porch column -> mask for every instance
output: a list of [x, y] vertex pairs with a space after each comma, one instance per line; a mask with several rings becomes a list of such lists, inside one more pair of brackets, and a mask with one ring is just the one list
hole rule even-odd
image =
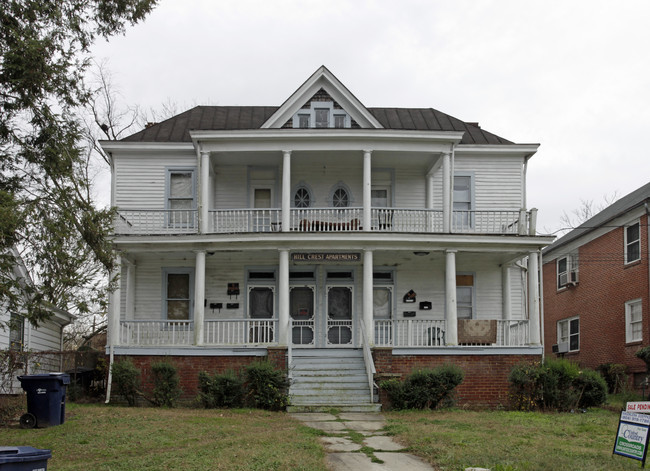
[[510, 265], [505, 263], [502, 267], [502, 310], [503, 308], [502, 317], [503, 320], [510, 320], [512, 316], [511, 293], [511, 282]]
[[363, 231], [371, 231], [371, 159], [372, 151], [368, 150], [364, 150], [363, 169]]
[[457, 324], [457, 305], [456, 282], [456, 250], [446, 250], [446, 276], [445, 291], [446, 319], [446, 345], [458, 345]]
[[199, 226], [201, 234], [209, 232], [209, 161], [210, 153], [202, 151], [200, 155], [200, 165], [199, 208]]
[[127, 260], [126, 287], [126, 311], [125, 316], [126, 320], [134, 320], [135, 295], [135, 285], [136, 287], [135, 278], [135, 263], [131, 261]]
[[204, 333], [205, 292], [205, 280], [206, 258], [206, 251], [196, 251], [195, 275], [194, 278], [195, 282], [194, 293], [194, 311], [193, 315], [194, 325], [194, 331], [195, 335], [194, 344], [198, 346], [203, 345]]
[[363, 269], [363, 321], [365, 329], [366, 337], [369, 346], [374, 346], [375, 341], [374, 338], [373, 313], [373, 251], [369, 250], [364, 250]]
[[282, 213], [281, 218], [282, 226], [281, 224], [282, 232], [289, 232], [290, 228], [291, 212], [291, 151], [285, 150], [283, 153], [282, 178], [282, 198], [281, 209]]
[[279, 285], [278, 302], [279, 306], [278, 321], [278, 331], [279, 329], [278, 339], [279, 345], [288, 345], [289, 333], [288, 335], [289, 327], [289, 251], [285, 249], [279, 251]]
[[443, 182], [442, 186], [443, 198], [443, 233], [451, 233], [452, 209], [452, 192], [453, 190], [452, 185], [451, 162], [451, 153], [443, 153]]
[[539, 285], [539, 276], [538, 253], [531, 251], [528, 258], [528, 292], [529, 322], [529, 343], [532, 345], [541, 345], [540, 310]]
[[115, 268], [112, 277], [116, 275], [120, 276], [117, 282], [116, 287], [112, 294], [111, 299], [110, 317], [108, 323], [109, 327], [110, 339], [109, 337], [110, 346], [118, 346], [120, 343], [120, 318], [121, 296], [121, 285], [122, 257], [118, 252], [115, 259]]

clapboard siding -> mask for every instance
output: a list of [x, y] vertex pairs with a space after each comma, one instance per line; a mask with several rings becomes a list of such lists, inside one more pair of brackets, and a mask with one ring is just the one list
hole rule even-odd
[[[417, 311], [417, 318], [445, 319], [445, 266], [443, 254], [433, 254], [427, 257], [377, 252], [374, 259], [375, 270], [387, 269], [394, 270], [394, 287], [393, 296], [394, 318], [402, 320], [404, 311]], [[274, 252], [254, 252], [238, 254], [218, 253], [207, 256], [206, 269], [205, 319], [239, 319], [247, 317], [247, 271], [252, 270], [276, 270], [277, 275], [278, 257]], [[501, 319], [503, 315], [502, 271], [500, 266], [488, 260], [473, 255], [458, 253], [457, 258], [457, 273], [472, 273], [475, 278], [475, 317], [481, 319]], [[194, 259], [189, 255], [186, 260], [166, 260], [155, 257], [143, 257], [137, 260], [136, 273], [135, 319], [162, 319], [163, 268], [172, 267], [194, 267]], [[337, 265], [332, 264], [308, 265], [292, 265], [289, 270], [306, 269], [315, 271], [315, 280], [311, 282], [297, 282], [301, 285], [315, 285], [317, 289], [315, 300], [317, 312], [324, 312], [326, 297], [326, 275], [328, 270], [350, 270], [354, 272], [355, 310], [360, 317], [362, 302], [362, 266], [358, 264]], [[510, 268], [512, 319], [521, 319], [525, 317], [525, 278], [519, 267]], [[241, 295], [229, 297], [226, 291], [228, 283], [239, 283]], [[403, 303], [403, 295], [411, 289], [417, 293], [417, 303]], [[432, 301], [432, 311], [418, 311], [419, 301]], [[224, 303], [221, 311], [210, 309], [210, 303]], [[276, 289], [275, 308], [277, 318], [277, 280], [267, 283]], [[239, 303], [238, 309], [226, 309], [226, 303]], [[123, 281], [123, 301], [126, 295]], [[267, 282], [254, 282], [258, 286]]]
[[218, 209], [231, 209], [244, 208], [249, 207], [247, 189], [247, 166], [224, 166], [216, 168], [215, 183], [214, 204], [213, 208]]
[[4, 310], [4, 308], [0, 307], [0, 350], [9, 348], [9, 329], [6, 324], [10, 321], [9, 313]]
[[[61, 349], [61, 327], [52, 321], [46, 321], [36, 328], [26, 325], [26, 330], [25, 334], [26, 340], [29, 339], [29, 344], [27, 347], [32, 350], [42, 351], [59, 350]], [[28, 327], [32, 332], [27, 332]]]
[[167, 167], [181, 167], [196, 168], [196, 155], [191, 152], [168, 155], [131, 155], [127, 154], [114, 157], [114, 168], [115, 204], [118, 208], [127, 209], [163, 209], [165, 205], [165, 180]]
[[476, 207], [473, 209], [482, 210], [521, 209], [522, 200], [522, 171], [523, 159], [519, 158], [489, 156], [491, 157], [461, 156], [455, 158], [455, 173], [463, 173], [472, 172], [474, 176], [474, 192]]

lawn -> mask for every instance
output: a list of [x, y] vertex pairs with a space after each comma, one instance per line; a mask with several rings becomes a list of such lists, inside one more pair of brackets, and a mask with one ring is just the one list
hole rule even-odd
[[[197, 470], [324, 470], [324, 452], [317, 439], [321, 433], [300, 424], [286, 414], [254, 410], [223, 410], [132, 408], [98, 405], [78, 405], [68, 403], [66, 421], [63, 425], [46, 429], [22, 430], [16, 425], [0, 428], [0, 445], [26, 445], [53, 450], [53, 457], [49, 462], [48, 470], [147, 470], [170, 469]], [[440, 470], [461, 470], [471, 466], [490, 468], [494, 471], [601, 470], [639, 470], [640, 462], [611, 454], [620, 413], [596, 408], [585, 413], [567, 414], [509, 412], [503, 411], [481, 412], [460, 410], [392, 412], [385, 413], [388, 433]]]
[[395, 436], [398, 441], [408, 446], [413, 453], [423, 458], [441, 470], [462, 470], [470, 466], [488, 468], [494, 471], [605, 470], [631, 470], [640, 468], [640, 462], [612, 454], [620, 413], [599, 409], [594, 409], [584, 413], [564, 414], [502, 411], [478, 412], [457, 410], [449, 411], [415, 411], [386, 413], [389, 433]]
[[287, 414], [253, 410], [221, 410], [132, 408], [96, 405], [82, 405], [68, 404], [66, 420], [62, 425], [45, 429], [23, 430], [15, 426], [0, 429], [0, 445], [25, 445], [52, 450], [53, 456], [48, 463], [48, 470], [97, 470], [126, 471], [172, 469], [195, 470], [325, 470], [323, 450], [314, 431], [293, 421]]

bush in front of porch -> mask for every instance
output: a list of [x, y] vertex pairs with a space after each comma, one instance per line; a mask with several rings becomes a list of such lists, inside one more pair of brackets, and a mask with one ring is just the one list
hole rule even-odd
[[452, 407], [455, 401], [454, 392], [456, 387], [463, 382], [464, 374], [459, 365], [447, 364], [431, 369], [423, 369], [414, 371], [403, 380], [393, 379], [382, 381], [378, 386], [387, 392], [392, 408], [399, 410], [404, 409], [433, 409], [441, 407]]
[[245, 368], [243, 376], [237, 374], [231, 370], [211, 376], [205, 372], [199, 373], [199, 393], [198, 400], [205, 408], [228, 407], [238, 407], [245, 405], [256, 408], [271, 410], [283, 410], [288, 404], [288, 390], [289, 382], [285, 373], [277, 369], [267, 360], [260, 360], [252, 363]]
[[567, 411], [599, 406], [605, 403], [607, 396], [607, 384], [604, 378], [597, 372], [587, 368], [581, 369], [577, 364], [565, 359], [546, 358], [544, 363], [524, 363], [514, 366], [509, 376], [511, 406], [517, 410], [548, 410]]

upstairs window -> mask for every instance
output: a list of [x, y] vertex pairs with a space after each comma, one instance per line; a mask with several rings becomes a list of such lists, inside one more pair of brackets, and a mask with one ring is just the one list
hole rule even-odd
[[166, 195], [167, 225], [171, 227], [194, 227], [195, 223], [196, 196], [195, 169], [167, 169], [166, 186]]
[[293, 128], [319, 128], [323, 129], [332, 128], [351, 128], [351, 118], [343, 109], [335, 108], [334, 103], [330, 101], [311, 101], [309, 108], [302, 108], [293, 116], [292, 121]]
[[634, 262], [640, 260], [641, 256], [640, 243], [640, 222], [635, 223], [625, 227], [625, 262], [626, 264]]
[[455, 175], [453, 181], [453, 218], [454, 228], [459, 231], [471, 229], [473, 225], [472, 208], [472, 175]]
[[575, 285], [578, 281], [578, 268], [579, 266], [577, 254], [572, 254], [558, 259], [556, 263], [557, 269], [557, 287], [559, 290], [568, 286]]
[[338, 188], [333, 192], [332, 202], [332, 206], [336, 208], [344, 208], [349, 206], [349, 197], [348, 193], [345, 188]]
[[294, 194], [294, 208], [309, 208], [311, 205], [311, 195], [308, 189], [304, 187], [299, 187]]

